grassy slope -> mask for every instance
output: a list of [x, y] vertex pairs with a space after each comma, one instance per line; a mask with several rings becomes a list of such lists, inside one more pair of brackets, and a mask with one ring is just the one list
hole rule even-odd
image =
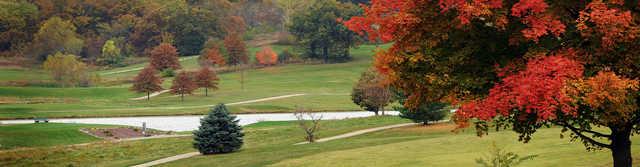
[[[93, 145], [69, 147], [51, 147], [25, 151], [0, 152], [0, 166], [66, 166], [70, 165], [77, 166], [127, 166], [146, 162], [161, 158], [194, 151], [191, 144], [191, 137], [183, 137], [181, 138], [153, 139], [141, 141], [134, 141], [114, 143], [101, 143]], [[263, 122], [244, 127], [245, 144], [239, 152], [230, 154], [209, 156], [201, 158], [217, 161], [204, 165], [219, 164], [236, 164], [236, 166], [254, 166], [258, 164], [272, 163], [286, 159], [310, 154], [321, 148], [314, 145], [296, 146], [291, 145], [304, 140], [304, 132], [293, 122]], [[341, 120], [323, 121], [320, 137], [332, 136], [356, 130], [408, 122], [409, 121], [393, 117], [372, 117]], [[303, 153], [295, 151], [289, 149], [304, 149]]]
[[100, 139], [94, 137], [78, 131], [82, 128], [101, 127], [107, 127], [104, 125], [68, 124], [46, 123], [48, 124], [28, 124], [10, 125], [0, 126], [0, 150], [5, 149], [10, 149], [20, 147], [39, 147], [85, 143], [100, 140]]
[[[198, 90], [195, 95], [186, 97], [185, 102], [180, 102], [178, 97], [169, 94], [165, 94], [154, 98], [149, 102], [145, 101], [132, 101], [128, 98], [143, 96], [143, 95], [130, 92], [127, 84], [112, 87], [76, 88], [36, 88], [0, 87], [0, 97], [18, 97], [26, 101], [32, 98], [58, 98], [63, 97], [68, 100], [64, 102], [33, 104], [10, 104], [0, 105], [0, 119], [39, 117], [75, 117], [108, 116], [159, 115], [188, 114], [198, 114], [205, 113], [209, 105], [220, 103], [228, 103], [296, 93], [307, 93], [305, 96], [266, 102], [233, 106], [234, 112], [242, 113], [255, 112], [288, 112], [293, 110], [296, 105], [304, 105], [316, 111], [325, 110], [359, 110], [357, 106], [351, 103], [349, 93], [353, 84], [357, 79], [360, 73], [370, 66], [372, 50], [375, 46], [363, 46], [357, 49], [353, 49], [354, 61], [346, 63], [321, 65], [304, 65], [300, 64], [272, 67], [247, 71], [245, 90], [240, 89], [238, 73], [220, 74], [221, 80], [220, 90], [213, 92], [212, 97], [203, 97], [203, 90]], [[184, 67], [196, 66], [195, 59], [189, 59], [182, 62]], [[120, 77], [132, 77], [136, 72], [129, 74], [116, 74]], [[284, 46], [278, 46], [273, 49], [277, 51], [283, 50]], [[170, 82], [165, 80], [165, 87], [170, 87]], [[189, 107], [188, 109], [175, 107]]]
[[[582, 144], [578, 142], [571, 143], [566, 139], [559, 139], [560, 128], [541, 129], [537, 132], [530, 143], [526, 144], [517, 141], [517, 134], [509, 131], [491, 133], [487, 136], [479, 138], [472, 133], [453, 134], [431, 127], [433, 128], [403, 128], [356, 137], [342, 142], [349, 143], [358, 143], [376, 139], [381, 140], [387, 138], [411, 138], [411, 140], [400, 142], [378, 145], [371, 145], [352, 149], [329, 151], [297, 158], [291, 159], [274, 164], [273, 166], [331, 166], [332, 162], [340, 162], [341, 166], [475, 166], [475, 159], [487, 156], [492, 143], [505, 150], [514, 152], [522, 156], [531, 155], [538, 155], [532, 160], [526, 161], [520, 166], [611, 166], [610, 152], [606, 150], [594, 152], [586, 152]], [[640, 137], [632, 137], [634, 143], [632, 147], [633, 155], [640, 156]], [[447, 129], [454, 128], [450, 124]], [[634, 160], [639, 165], [638, 160]]]

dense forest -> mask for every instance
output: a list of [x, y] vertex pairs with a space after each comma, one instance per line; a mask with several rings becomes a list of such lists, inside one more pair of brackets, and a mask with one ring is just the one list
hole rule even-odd
[[[332, 31], [320, 30], [313, 32], [296, 32], [299, 34], [325, 32], [329, 35], [333, 32], [351, 33], [335, 21], [339, 17], [355, 15], [361, 11], [357, 3], [369, 3], [363, 0], [321, 1], [271, 0], [137, 0], [130, 1], [120, 0], [0, 0], [0, 57], [22, 57], [36, 64], [42, 63], [50, 55], [61, 52], [78, 56], [82, 60], [90, 64], [102, 65], [99, 61], [106, 50], [117, 50], [122, 57], [147, 56], [152, 48], [162, 43], [169, 43], [176, 47], [181, 56], [197, 55], [201, 53], [207, 41], [212, 43], [223, 39], [227, 34], [225, 27], [235, 28], [237, 23], [229, 20], [234, 17], [240, 17], [246, 25], [246, 30], [242, 35], [242, 40], [250, 40], [257, 35], [281, 32], [288, 33], [295, 19], [316, 24], [326, 24], [317, 20], [320, 17], [341, 29]], [[306, 16], [304, 10], [316, 6], [327, 6], [327, 4], [341, 7], [319, 7], [314, 10], [327, 10], [331, 13], [321, 16]], [[330, 56], [326, 53], [330, 48], [324, 47], [326, 43], [319, 46], [317, 50], [324, 50], [325, 53], [311, 51], [312, 55]], [[301, 44], [310, 41], [302, 39], [310, 36], [305, 34], [297, 36]], [[311, 42], [315, 51], [317, 42]], [[342, 13], [341, 10], [350, 10]]]

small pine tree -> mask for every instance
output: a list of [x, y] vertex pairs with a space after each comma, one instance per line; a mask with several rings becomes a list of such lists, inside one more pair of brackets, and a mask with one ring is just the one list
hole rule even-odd
[[181, 95], [181, 101], [184, 101], [184, 95], [187, 94], [192, 94], [195, 89], [197, 89], [197, 86], [192, 77], [187, 73], [183, 71], [178, 74], [174, 79], [172, 85], [170, 89], [172, 94]]
[[426, 104], [420, 106], [415, 109], [411, 110], [407, 108], [403, 107], [397, 107], [394, 109], [400, 112], [400, 117], [403, 118], [412, 120], [412, 121], [417, 123], [421, 123], [424, 125], [428, 125], [430, 121], [431, 122], [438, 121], [442, 120], [447, 114], [448, 111], [443, 108], [447, 106], [447, 105], [448, 104], [435, 102], [435, 103]]
[[224, 104], [216, 105], [209, 114], [201, 120], [201, 124], [198, 130], [194, 131], [194, 147], [199, 150], [200, 153], [204, 154], [227, 153], [239, 150], [243, 144], [243, 138], [244, 134], [242, 131], [242, 127], [238, 124], [239, 120], [234, 116], [230, 115]]

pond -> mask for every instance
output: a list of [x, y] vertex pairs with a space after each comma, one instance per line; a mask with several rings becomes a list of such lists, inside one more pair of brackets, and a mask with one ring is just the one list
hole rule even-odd
[[[124, 125], [127, 126], [134, 126], [141, 127], [144, 121], [149, 128], [167, 131], [191, 131], [198, 128], [200, 120], [204, 115], [194, 115], [190, 116], [159, 116], [137, 117], [124, 117], [102, 118], [72, 118], [50, 119], [50, 122], [59, 123], [70, 123], [93, 124]], [[246, 125], [264, 121], [289, 121], [296, 120], [296, 117], [291, 113], [263, 113], [261, 114], [239, 114], [235, 115], [239, 118], [241, 125]], [[352, 112], [314, 112], [314, 114], [322, 115], [323, 120], [330, 120], [354, 118], [374, 116], [374, 112], [360, 111], [354, 111]], [[33, 123], [33, 120], [2, 120], [0, 124], [16, 124]], [[386, 111], [385, 114], [390, 115], [398, 115], [398, 111]]]

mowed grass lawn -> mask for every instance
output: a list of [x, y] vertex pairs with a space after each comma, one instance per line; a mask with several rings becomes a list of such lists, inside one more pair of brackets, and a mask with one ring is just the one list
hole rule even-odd
[[[299, 146], [294, 146], [286, 144], [274, 144], [258, 148], [250, 149], [256, 151], [210, 156], [199, 156], [162, 165], [163, 166], [268, 166], [285, 167], [324, 166], [328, 167], [339, 166], [387, 166], [391, 167], [404, 166], [477, 166], [475, 159], [488, 156], [492, 143], [508, 151], [514, 152], [522, 156], [531, 155], [537, 155], [533, 160], [526, 161], [520, 166], [555, 166], [559, 167], [570, 166], [611, 166], [610, 152], [606, 150], [593, 152], [587, 152], [581, 143], [559, 138], [560, 128], [549, 128], [539, 130], [530, 143], [526, 144], [517, 141], [518, 135], [510, 131], [492, 132], [487, 136], [479, 138], [472, 129], [456, 134], [451, 132], [455, 125], [445, 123], [427, 127], [419, 126], [399, 128], [372, 133], [350, 138], [321, 143]], [[640, 137], [633, 137], [633, 155], [640, 158]], [[639, 164], [640, 159], [636, 159], [634, 163]]]
[[75, 144], [91, 142], [100, 140], [102, 140], [79, 131], [79, 129], [84, 128], [107, 127], [111, 127], [107, 125], [70, 124], [48, 123], [41, 123], [39, 124], [28, 124], [6, 125], [0, 125], [0, 150], [4, 150], [25, 147], [40, 147]]
[[[145, 95], [129, 91], [130, 84], [125, 84], [106, 87], [76, 88], [10, 87], [0, 87], [0, 98], [12, 98], [21, 102], [0, 105], [0, 119], [7, 119], [41, 117], [80, 117], [113, 116], [166, 115], [201, 114], [208, 112], [208, 106], [220, 103], [230, 103], [276, 96], [303, 93], [307, 95], [273, 101], [231, 106], [236, 113], [277, 112], [290, 112], [294, 110], [296, 105], [307, 107], [315, 111], [335, 111], [360, 110], [357, 106], [352, 103], [349, 95], [354, 82], [359, 78], [361, 72], [365, 71], [371, 64], [372, 54], [375, 46], [366, 45], [351, 50], [354, 60], [346, 63], [328, 64], [294, 64], [270, 67], [246, 71], [245, 89], [241, 89], [238, 72], [220, 74], [220, 89], [210, 93], [209, 97], [204, 97], [204, 90], [197, 90], [194, 95], [187, 96], [184, 102], [180, 102], [180, 98], [170, 94], [164, 94], [153, 98], [149, 101], [144, 100], [136, 101], [129, 100], [129, 98], [140, 97]], [[186, 69], [197, 69], [196, 58], [190, 58], [181, 62]], [[102, 78], [119, 77], [132, 78], [138, 71], [106, 75]], [[45, 98], [66, 99], [48, 102], [41, 100], [36, 103], [31, 102]], [[289, 46], [274, 46], [274, 50], [280, 52]], [[165, 89], [171, 86], [170, 78], [166, 78], [164, 84]], [[124, 71], [134, 67], [124, 67]], [[118, 71], [117, 68], [108, 72]], [[252, 47], [252, 51], [258, 50]]]
[[[467, 130], [456, 134], [451, 132], [455, 125], [445, 123], [428, 126], [416, 126], [392, 129], [334, 141], [301, 145], [294, 144], [303, 141], [304, 135], [294, 122], [262, 122], [245, 127], [245, 144], [242, 149], [235, 153], [203, 156], [198, 156], [161, 165], [162, 166], [293, 166], [367, 166], [476, 166], [475, 159], [487, 156], [493, 143], [507, 151], [512, 151], [522, 156], [537, 155], [533, 160], [526, 161], [520, 166], [611, 166], [610, 152], [606, 150], [587, 153], [581, 143], [559, 138], [560, 128], [541, 128], [534, 136], [530, 143], [524, 144], [517, 141], [517, 134], [510, 131], [490, 132], [489, 136], [477, 137], [474, 130]], [[40, 147], [28, 150], [0, 151], [0, 166], [129, 166], [184, 153], [193, 152], [191, 136], [178, 138], [155, 139], [114, 143], [104, 142], [83, 146]], [[409, 122], [396, 117], [388, 116], [341, 120], [323, 121], [320, 137], [334, 136], [356, 130]], [[632, 152], [635, 157], [640, 157], [640, 137], [632, 137]], [[634, 162], [639, 165], [640, 159], [635, 158]]]
[[[65, 146], [37, 148], [28, 150], [0, 151], [0, 166], [129, 166], [179, 154], [197, 151], [191, 147], [193, 139], [189, 137], [182, 137], [178, 138], [169, 138], [119, 142], [115, 143], [111, 142], [98, 143], [84, 146]], [[254, 166], [273, 163], [287, 159], [313, 154], [318, 150], [326, 150], [313, 144], [309, 145], [293, 146], [293, 144], [304, 141], [304, 133], [295, 122], [263, 122], [250, 125], [244, 127], [245, 137], [245, 143], [242, 149], [238, 152], [230, 154], [206, 156], [205, 159], [217, 160], [217, 163], [210, 163], [205, 166], [226, 166]], [[395, 117], [389, 116], [385, 117], [378, 117], [358, 118], [342, 120], [329, 120], [321, 122], [322, 128], [319, 134], [320, 137], [328, 137], [357, 130], [409, 122], [409, 121]], [[335, 149], [325, 148], [329, 151]], [[235, 165], [230, 162], [238, 162]]]

